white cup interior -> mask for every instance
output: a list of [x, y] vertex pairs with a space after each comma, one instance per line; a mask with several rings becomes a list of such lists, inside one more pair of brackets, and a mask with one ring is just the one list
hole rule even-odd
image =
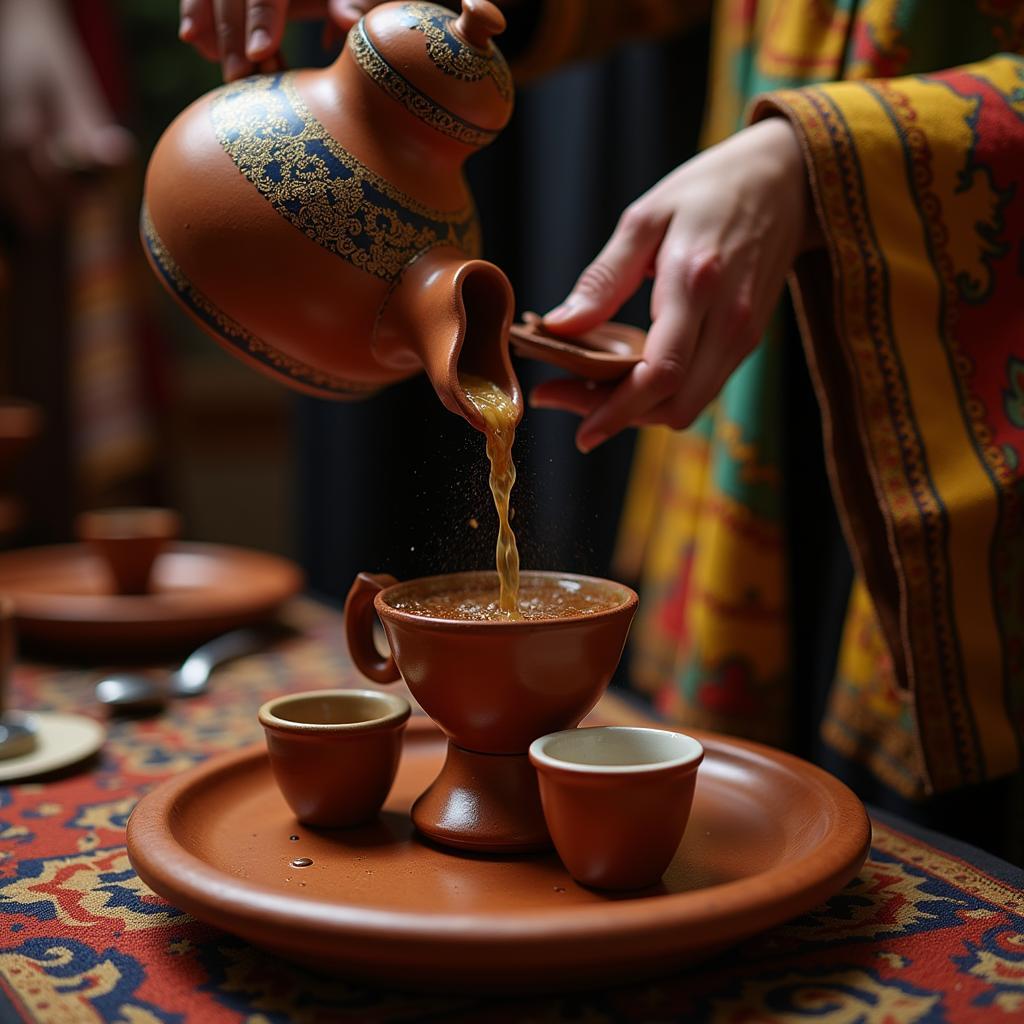
[[703, 753], [703, 747], [696, 739], [681, 733], [651, 728], [617, 726], [568, 730], [541, 737], [530, 746], [530, 754], [542, 765], [585, 772], [622, 773], [677, 767], [698, 761]]

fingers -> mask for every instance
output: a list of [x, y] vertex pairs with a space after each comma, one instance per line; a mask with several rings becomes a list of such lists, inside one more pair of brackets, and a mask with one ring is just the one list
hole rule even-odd
[[[736, 362], [730, 362], [720, 382], [709, 378], [733, 349], [729, 346], [724, 350], [706, 339], [727, 332], [749, 351], [750, 323], [749, 305], [745, 297], [733, 302], [715, 254], [697, 252], [681, 241], [668, 239], [658, 257], [658, 275], [652, 300], [653, 323], [645, 345], [644, 360], [615, 387], [570, 379], [552, 380], [539, 385], [530, 396], [534, 407], [563, 409], [585, 417], [577, 433], [577, 445], [585, 453], [628, 426], [662, 422], [677, 427], [686, 426], [718, 389]], [[698, 371], [698, 346], [711, 348], [710, 355], [701, 355]], [[722, 311], [713, 300], [726, 296]]]
[[742, 358], [733, 360], [723, 360], [710, 337], [707, 344], [703, 338], [695, 356], [683, 387], [676, 393], [638, 418], [636, 425], [663, 425], [679, 431], [689, 426], [718, 394]]
[[730, 376], [758, 342], [779, 294], [763, 290], [759, 298], [755, 298], [754, 275], [750, 266], [740, 263], [722, 282], [717, 299], [708, 310], [693, 359], [681, 388], [638, 419], [637, 425], [652, 424], [665, 425], [678, 430], [688, 427], [716, 397]]
[[560, 409], [582, 416], [588, 415], [609, 397], [613, 389], [611, 385], [599, 385], [594, 382], [571, 378], [560, 378], [543, 382], [533, 389], [530, 395], [530, 403], [533, 408]]
[[52, 121], [47, 155], [56, 170], [66, 174], [121, 166], [128, 162], [135, 153], [135, 142], [131, 133], [118, 123], [98, 87], [89, 68], [70, 61], [64, 64], [61, 73], [50, 82]]
[[379, 0], [329, 0], [329, 15], [334, 24], [347, 33], [372, 7], [376, 6]]
[[246, 0], [213, 0], [213, 13], [218, 55], [221, 65], [224, 80], [230, 82], [252, 73], [253, 67], [246, 55], [245, 35], [246, 13]]
[[582, 273], [566, 300], [543, 318], [544, 326], [554, 332], [569, 336], [581, 334], [607, 321], [637, 289], [650, 270], [668, 224], [649, 214], [646, 206], [635, 204], [625, 211], [611, 237], [597, 257]]
[[300, 17], [322, 17], [327, 9], [329, 0], [273, 0], [181, 0], [179, 38], [191, 44], [206, 58], [221, 62], [224, 80], [232, 81], [258, 71], [265, 72], [281, 69], [284, 65], [279, 53], [288, 16]]
[[252, 62], [259, 63], [268, 59], [280, 48], [285, 26], [287, 0], [247, 0], [246, 5], [245, 28], [246, 41], [245, 46], [245, 56]]
[[178, 35], [181, 40], [191, 45], [206, 59], [214, 61], [219, 59], [219, 55], [214, 24], [212, 0], [182, 0], [180, 7], [180, 21]]
[[733, 371], [719, 364], [711, 350], [702, 348], [695, 358], [687, 384], [682, 391], [649, 410], [638, 419], [636, 426], [654, 425], [667, 426], [675, 430], [681, 430], [689, 426], [717, 395]]
[[58, 129], [47, 145], [47, 159], [58, 173], [73, 174], [120, 167], [127, 163], [135, 153], [135, 141], [130, 131], [110, 120], [106, 121], [71, 121]]
[[706, 312], [718, 286], [720, 274], [717, 256], [693, 252], [680, 240], [667, 240], [658, 257], [658, 272], [652, 302], [653, 321], [644, 347], [644, 358], [616, 388], [609, 398], [586, 416], [577, 433], [577, 446], [585, 453], [623, 429], [640, 421], [645, 413], [680, 391], [684, 385]]

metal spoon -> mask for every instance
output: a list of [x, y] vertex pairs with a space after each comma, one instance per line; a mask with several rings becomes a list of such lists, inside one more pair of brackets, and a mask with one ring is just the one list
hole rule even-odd
[[37, 721], [30, 716], [15, 712], [5, 712], [0, 718], [0, 760], [24, 756], [36, 749], [38, 728]]
[[211, 673], [218, 666], [226, 662], [258, 651], [268, 643], [269, 633], [255, 629], [238, 629], [225, 634], [201, 646], [184, 661], [179, 669], [169, 675], [165, 681], [159, 681], [144, 675], [127, 673], [108, 676], [96, 684], [96, 697], [99, 702], [122, 712], [135, 712], [160, 709], [173, 697], [192, 697], [200, 695], [207, 690]]

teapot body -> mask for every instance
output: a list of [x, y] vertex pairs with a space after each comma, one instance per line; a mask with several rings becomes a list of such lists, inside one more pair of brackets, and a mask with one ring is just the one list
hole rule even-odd
[[[418, 59], [418, 46], [442, 73], [448, 60], [455, 84], [469, 65], [455, 61], [460, 47], [482, 54], [450, 30], [451, 13], [429, 4], [409, 3], [378, 7], [376, 38], [366, 18], [352, 31], [338, 60], [329, 68], [255, 76], [223, 86], [194, 103], [175, 120], [158, 143], [149, 165], [141, 229], [145, 250], [158, 277], [200, 325], [234, 355], [299, 390], [335, 399], [358, 397], [418, 371], [424, 364], [423, 347], [460, 346], [467, 328], [459, 294], [447, 297], [456, 314], [452, 324], [423, 325], [423, 337], [378, 345], [379, 327], [403, 305], [417, 305], [411, 287], [452, 288], [453, 274], [424, 272], [424, 266], [455, 269], [479, 255], [478, 221], [462, 170], [464, 159], [498, 130], [474, 125], [432, 100], [380, 53], [385, 43]], [[507, 307], [498, 320], [511, 319], [511, 291], [497, 267], [505, 287], [490, 290]], [[417, 322], [407, 310], [401, 322]]]

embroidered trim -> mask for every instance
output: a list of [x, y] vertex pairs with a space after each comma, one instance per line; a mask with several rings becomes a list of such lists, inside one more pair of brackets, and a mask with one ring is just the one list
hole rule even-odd
[[428, 208], [388, 183], [341, 146], [305, 106], [294, 87], [291, 74], [252, 77], [223, 87], [210, 105], [211, 118], [217, 139], [241, 172], [282, 216], [312, 240], [367, 272], [390, 282], [415, 255], [438, 246], [452, 246], [472, 256], [479, 250], [478, 226], [472, 205], [451, 213]]
[[485, 129], [464, 120], [423, 93], [387, 63], [371, 42], [361, 20], [349, 35], [350, 52], [358, 65], [379, 87], [416, 117], [434, 129], [469, 146], [480, 147], [487, 145], [497, 137], [498, 132]]
[[949, 598], [948, 560], [943, 553], [948, 531], [945, 509], [930, 475], [901, 360], [891, 334], [888, 266], [873, 234], [855, 141], [834, 96], [827, 89], [809, 88], [780, 94], [773, 101], [797, 117], [813, 154], [818, 194], [829, 237], [842, 240], [831, 255], [843, 272], [837, 279], [836, 309], [842, 320], [843, 349], [863, 419], [859, 429], [869, 469], [884, 500], [878, 503], [895, 553], [902, 642], [912, 663], [911, 685], [929, 783], [940, 792], [983, 778], [982, 753], [962, 690], [962, 667]]
[[229, 345], [247, 354], [269, 368], [336, 397], [346, 398], [363, 397], [380, 389], [378, 385], [349, 381], [324, 373], [285, 354], [253, 335], [240, 324], [225, 314], [191, 284], [173, 258], [156, 231], [147, 209], [143, 206], [140, 220], [141, 236], [154, 265], [171, 291], [208, 329]]

